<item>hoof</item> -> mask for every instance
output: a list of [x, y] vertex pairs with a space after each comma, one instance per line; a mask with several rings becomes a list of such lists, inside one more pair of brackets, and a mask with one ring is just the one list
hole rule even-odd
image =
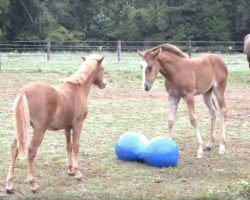
[[219, 150], [219, 154], [222, 155], [226, 154], [225, 153], [225, 150]]
[[199, 159], [203, 158], [203, 154], [197, 154], [196, 158]]
[[208, 145], [207, 144], [204, 148], [204, 151], [211, 151], [212, 149], [212, 147]]
[[199, 159], [203, 158], [203, 150], [202, 152], [198, 151], [197, 154], [196, 158]]
[[75, 172], [72, 166], [70, 165], [68, 165], [68, 168], [67, 172], [69, 176], [74, 176], [75, 174]]
[[6, 188], [6, 193], [9, 194], [13, 194], [14, 193], [14, 189], [12, 188]]
[[83, 178], [81, 177], [76, 177], [74, 178], [78, 181], [82, 181]]
[[36, 186], [35, 186], [31, 188], [33, 193], [36, 193], [38, 191], [39, 187], [37, 184]]
[[78, 171], [75, 176], [75, 179], [79, 181], [81, 181], [83, 178], [83, 176], [81, 172], [79, 171]]
[[76, 174], [72, 171], [68, 171], [68, 175], [70, 176], [74, 176]]
[[224, 155], [225, 153], [225, 145], [220, 145], [219, 149], [219, 153], [220, 155]]
[[75, 179], [78, 181], [82, 181], [83, 177], [82, 175], [80, 176], [75, 176]]
[[197, 158], [199, 159], [203, 158], [203, 146], [201, 146], [203, 145], [199, 146], [197, 153]]

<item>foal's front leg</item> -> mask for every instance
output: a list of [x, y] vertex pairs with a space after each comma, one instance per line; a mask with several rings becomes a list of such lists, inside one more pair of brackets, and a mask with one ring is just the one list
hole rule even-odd
[[171, 95], [169, 95], [168, 101], [169, 105], [169, 109], [168, 122], [168, 133], [171, 138], [173, 138], [173, 128], [175, 121], [176, 114], [178, 106], [180, 99], [181, 98]]
[[76, 122], [72, 127], [73, 132], [72, 135], [73, 142], [72, 145], [72, 165], [75, 176], [75, 177], [77, 180], [81, 180], [83, 176], [81, 172], [80, 172], [78, 160], [78, 155], [80, 143], [80, 134], [82, 129], [83, 123], [84, 122]]
[[197, 154], [197, 158], [202, 158], [203, 156], [203, 141], [198, 128], [197, 118], [195, 114], [194, 97], [193, 95], [188, 95], [183, 99], [185, 99], [187, 104], [190, 120], [191, 125], [195, 128], [196, 135], [199, 147], [198, 146]]
[[72, 131], [71, 127], [66, 129], [65, 129], [66, 145], [68, 160], [67, 166], [68, 168], [68, 175], [74, 175], [74, 172], [72, 168], [72, 136], [71, 129]]

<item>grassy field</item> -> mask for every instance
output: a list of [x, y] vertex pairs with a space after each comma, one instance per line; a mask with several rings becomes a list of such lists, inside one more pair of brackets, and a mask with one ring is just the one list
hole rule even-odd
[[[123, 54], [122, 61], [117, 63], [115, 54], [109, 53], [103, 53], [106, 57], [106, 77], [108, 84], [104, 91], [93, 87], [89, 99], [89, 113], [82, 132], [79, 160], [84, 177], [83, 181], [78, 181], [67, 175], [66, 165], [67, 161], [65, 139], [63, 131], [53, 132], [48, 131], [37, 153], [35, 175], [40, 186], [40, 190], [35, 195], [31, 192], [29, 184], [25, 183], [27, 162], [18, 159], [15, 170], [15, 179], [14, 186], [15, 192], [12, 196], [5, 193], [5, 182], [9, 164], [10, 154], [10, 145], [14, 137], [13, 124], [11, 109], [15, 96], [19, 88], [30, 82], [37, 81], [42, 81], [56, 85], [60, 84], [63, 79], [76, 70], [80, 62], [81, 53], [63, 53], [53, 54], [51, 62], [45, 61], [45, 54], [24, 54], [11, 53], [1, 54], [0, 95], [0, 199], [8, 200], [15, 199], [122, 199], [250, 199], [250, 87], [250, 72], [244, 54], [233, 54], [221, 55], [227, 63], [230, 71], [228, 85], [226, 93], [226, 101], [229, 113], [229, 118], [227, 124], [227, 152], [223, 157], [218, 154], [220, 131], [220, 121], [218, 116], [217, 142], [214, 149], [210, 152], [205, 153], [204, 158], [200, 160], [196, 159], [197, 146], [194, 132], [189, 122], [186, 105], [181, 101], [178, 111], [174, 132], [175, 138], [180, 150], [180, 158], [178, 166], [174, 168], [153, 168], [141, 163], [123, 162], [117, 159], [114, 150], [115, 143], [121, 134], [129, 130], [133, 130], [143, 133], [149, 138], [166, 135], [167, 103], [167, 94], [164, 89], [163, 78], [159, 76], [150, 92], [146, 93], [141, 88], [141, 73], [139, 65], [139, 58], [136, 54], [130, 53]], [[206, 140], [210, 125], [209, 115], [201, 97], [196, 97], [196, 110], [203, 139]]]

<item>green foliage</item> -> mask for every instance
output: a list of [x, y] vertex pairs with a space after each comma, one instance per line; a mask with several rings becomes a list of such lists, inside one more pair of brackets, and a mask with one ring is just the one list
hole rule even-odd
[[57, 0], [51, 1], [29, 0], [0, 0], [0, 40], [20, 40], [24, 38], [29, 40], [38, 39], [46, 39], [50, 37], [56, 40], [76, 40], [80, 39], [103, 40], [114, 40], [118, 39], [127, 40], [242, 40], [246, 34], [250, 32], [250, 15], [249, 11], [250, 3], [248, 0], [240, 0], [236, 1], [232, 0], [225, 1], [217, 0], [209, 0], [205, 1], [195, 0], [157, 0], [153, 1], [145, 0], [119, 0], [121, 1], [109, 0], [84, 1], [78, 0]]
[[60, 27], [56, 28], [48, 33], [48, 37], [53, 40], [58, 41], [74, 40], [77, 39], [77, 40], [84, 39], [84, 33], [76, 31], [70, 31], [64, 27], [62, 26], [58, 26]]
[[240, 3], [237, 5], [236, 10], [236, 19], [235, 34], [237, 34], [243, 38], [244, 38], [245, 34], [243, 33], [249, 33], [250, 29], [250, 16], [249, 12], [250, 2], [247, 0], [240, 0]]
[[5, 38], [5, 31], [7, 24], [7, 15], [9, 3], [9, 0], [0, 0], [0, 41], [4, 40]]
[[22, 41], [37, 40], [39, 40], [39, 37], [36, 35], [30, 32], [24, 31], [23, 31], [19, 33], [16, 37], [17, 40]]
[[128, 4], [124, 6], [120, 12], [120, 19], [117, 30], [115, 31], [110, 33], [111, 37], [126, 40], [140, 40], [148, 36], [148, 33], [152, 32], [151, 27], [152, 25], [149, 14], [145, 8], [137, 9], [133, 6]]
[[90, 26], [90, 32], [91, 38], [97, 38], [102, 40], [106, 40], [108, 35], [107, 36], [107, 32], [112, 29], [112, 19], [105, 14], [104, 13], [102, 10], [101, 12], [96, 15], [93, 19], [93, 23]]
[[3, 40], [4, 37], [3, 32], [0, 27], [0, 40]]

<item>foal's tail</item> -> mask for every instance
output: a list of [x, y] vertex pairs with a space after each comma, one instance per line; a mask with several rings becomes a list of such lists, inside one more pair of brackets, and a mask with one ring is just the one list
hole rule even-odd
[[28, 147], [29, 143], [29, 137], [30, 117], [30, 113], [27, 98], [25, 93], [23, 92], [22, 92], [16, 97], [13, 108], [13, 112], [15, 131], [16, 135], [15, 136], [17, 141], [17, 145], [18, 153], [19, 157], [23, 158], [27, 156]]

